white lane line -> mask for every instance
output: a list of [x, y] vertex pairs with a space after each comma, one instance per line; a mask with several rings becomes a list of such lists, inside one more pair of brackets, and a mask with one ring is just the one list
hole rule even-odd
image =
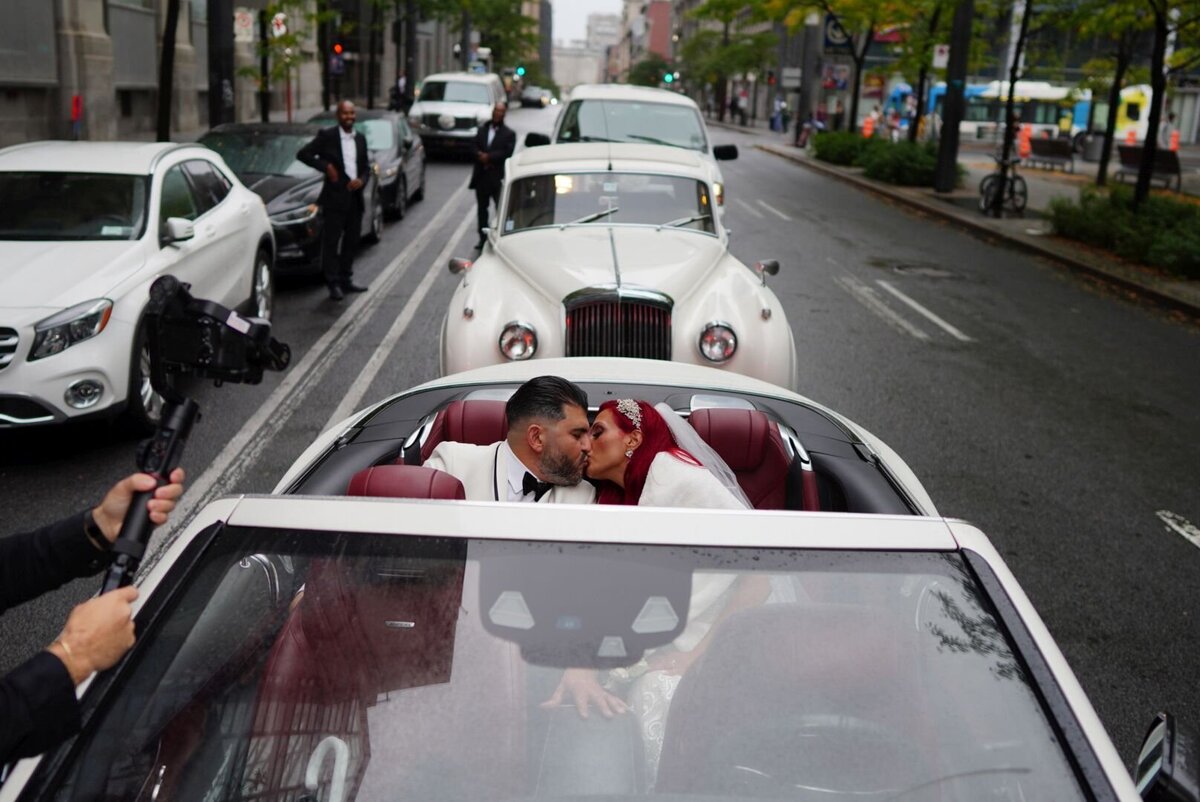
[[[156, 530], [138, 575], [144, 576], [173, 542], [186, 528], [192, 517], [210, 501], [232, 490], [312, 391], [320, 385], [325, 375], [385, 301], [388, 294], [422, 250], [428, 240], [414, 238], [382, 271], [372, 284], [369, 292], [359, 295], [313, 345], [299, 362], [289, 367], [279, 385], [231, 439], [217, 457], [198, 478], [187, 482], [183, 499], [171, 516], [170, 522]], [[428, 224], [429, 230], [437, 230], [458, 212], [458, 205], [468, 190], [464, 186], [455, 191]]]
[[737, 203], [753, 216], [760, 219], [764, 217], [762, 213], [749, 204], [739, 198], [734, 198], [735, 202]]
[[374, 379], [415, 316], [416, 312], [438, 276], [445, 270], [447, 262], [472, 223], [477, 221], [473, 209], [466, 216], [451, 236], [442, 250], [434, 259], [421, 281], [415, 289], [392, 326], [373, 353], [321, 431], [345, 419], [356, 411]]
[[1196, 546], [1200, 548], [1200, 527], [1191, 523], [1182, 516], [1167, 510], [1160, 510], [1155, 513], [1169, 529], [1177, 533]]
[[780, 218], [785, 221], [791, 221], [792, 218], [760, 199], [756, 199], [758, 204]]
[[963, 333], [963, 332], [896, 288], [889, 282], [877, 279], [877, 283], [900, 300], [960, 341], [965, 342], [971, 342], [972, 338]]
[[853, 297], [886, 322], [901, 332], [909, 335], [920, 341], [928, 341], [930, 336], [887, 306], [879, 297], [875, 290], [849, 275], [835, 276], [833, 280]]

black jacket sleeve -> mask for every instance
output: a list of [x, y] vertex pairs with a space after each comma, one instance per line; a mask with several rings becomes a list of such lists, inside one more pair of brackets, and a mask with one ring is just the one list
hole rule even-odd
[[296, 158], [303, 163], [324, 174], [326, 164], [329, 163], [326, 157], [322, 152], [323, 148], [322, 138], [324, 134], [324, 130], [322, 130], [308, 143], [298, 151]]
[[365, 185], [368, 179], [370, 171], [370, 166], [367, 145], [365, 135], [360, 132], [356, 132], [356, 148], [357, 168], [358, 176]]
[[83, 524], [84, 513], [80, 513], [52, 525], [27, 533], [0, 538], [0, 613], [11, 607], [55, 589], [74, 579], [93, 575], [101, 571], [108, 563], [109, 554], [98, 550], [87, 538]]
[[53, 748], [80, 729], [80, 715], [74, 685], [66, 668], [60, 660], [44, 650], [0, 679], [0, 765], [19, 758], [34, 756]]

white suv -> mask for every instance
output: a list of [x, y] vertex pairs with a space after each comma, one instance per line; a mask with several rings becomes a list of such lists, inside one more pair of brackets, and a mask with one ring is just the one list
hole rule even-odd
[[415, 102], [409, 112], [409, 123], [421, 137], [427, 152], [471, 152], [478, 127], [490, 120], [495, 105], [506, 100], [505, 88], [496, 74], [460, 72], [429, 75], [421, 84]]
[[272, 269], [275, 245], [262, 199], [242, 185], [216, 153], [201, 146], [164, 143], [33, 142], [0, 150], [0, 367], [0, 428], [61, 422], [99, 413], [125, 412], [133, 427], [147, 430], [161, 415], [161, 399], [149, 386], [147, 353], [140, 324], [151, 282], [167, 273], [190, 285], [193, 295], [229, 306], [243, 305], [254, 315], [270, 318], [273, 294]]

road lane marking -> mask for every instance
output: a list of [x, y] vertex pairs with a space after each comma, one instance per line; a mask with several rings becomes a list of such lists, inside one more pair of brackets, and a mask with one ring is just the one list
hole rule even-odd
[[849, 275], [835, 276], [833, 280], [853, 297], [886, 322], [901, 332], [909, 335], [920, 341], [928, 341], [930, 336], [887, 306], [878, 296], [875, 290]]
[[340, 403], [323, 427], [323, 431], [345, 419], [357, 410], [372, 382], [410, 324], [416, 312], [438, 276], [442, 274], [448, 260], [471, 225], [477, 222], [475, 212], [471, 209], [451, 236], [442, 250], [434, 259], [420, 283], [413, 292], [396, 320], [347, 391]]
[[960, 341], [965, 342], [971, 342], [972, 338], [963, 333], [963, 332], [896, 288], [889, 282], [877, 279], [877, 283], [900, 300]]
[[792, 218], [760, 199], [756, 199], [758, 204], [780, 218], [785, 221], [791, 221]]
[[1191, 523], [1182, 516], [1167, 510], [1160, 510], [1155, 513], [1169, 529], [1177, 533], [1196, 546], [1200, 548], [1200, 527]]
[[734, 198], [735, 202], [737, 203], [756, 218], [763, 219], [763, 214], [749, 204], [739, 198]]
[[[183, 499], [172, 514], [170, 522], [156, 530], [138, 576], [144, 576], [188, 525], [194, 515], [212, 500], [230, 491], [241, 479], [291, 417], [302, 405], [362, 329], [385, 302], [388, 291], [394, 287], [428, 242], [425, 238], [414, 238], [381, 272], [374, 282], [370, 292], [359, 295], [304, 355], [301, 360], [286, 371], [282, 381], [253, 415], [249, 418], [199, 477], [188, 483]], [[457, 208], [467, 191], [466, 187], [461, 187], [448, 198], [443, 206], [427, 225], [429, 230], [437, 230], [458, 212]]]

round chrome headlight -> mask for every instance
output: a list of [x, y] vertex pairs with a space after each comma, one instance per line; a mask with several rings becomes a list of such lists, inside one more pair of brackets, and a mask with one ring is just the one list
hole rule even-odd
[[737, 348], [737, 340], [735, 332], [729, 325], [721, 322], [713, 322], [705, 326], [701, 333], [699, 340], [699, 349], [702, 355], [708, 360], [715, 363], [721, 363], [730, 359], [734, 354]]
[[514, 321], [507, 324], [502, 331], [499, 340], [499, 347], [502, 354], [509, 360], [518, 361], [529, 359], [535, 354], [537, 346], [537, 337], [535, 329], [529, 324]]

